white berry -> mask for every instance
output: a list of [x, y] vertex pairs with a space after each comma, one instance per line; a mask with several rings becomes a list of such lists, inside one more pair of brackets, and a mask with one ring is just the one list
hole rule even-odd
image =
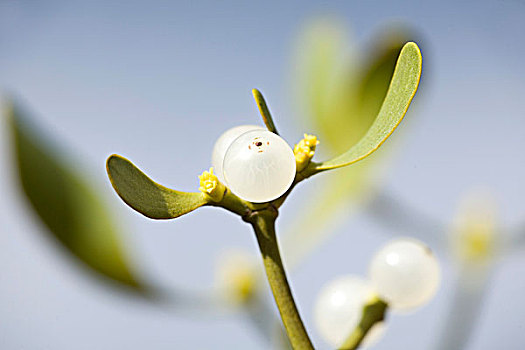
[[234, 194], [247, 201], [258, 203], [271, 201], [283, 195], [290, 187], [295, 177], [296, 169], [295, 157], [291, 148], [281, 137], [267, 130], [253, 130], [245, 133], [234, 140], [226, 152], [223, 165], [223, 173], [226, 184]]
[[[315, 323], [320, 334], [326, 342], [330, 344], [332, 348], [339, 348], [344, 342], [359, 323], [362, 316], [364, 306], [374, 296], [374, 291], [370, 282], [358, 276], [349, 275], [335, 279], [324, 286], [317, 299], [314, 310]], [[377, 323], [370, 331], [364, 340], [364, 345], [370, 345], [370, 342], [374, 342], [378, 340], [384, 328], [383, 323]]]
[[369, 269], [370, 278], [374, 287], [379, 295], [394, 309], [411, 309], [421, 306], [430, 300], [437, 291], [441, 277], [438, 261], [429, 248], [423, 243], [417, 240], [409, 238], [403, 238], [392, 241], [379, 250], [372, 259]]
[[244, 133], [253, 130], [265, 130], [265, 128], [261, 126], [253, 125], [241, 125], [229, 129], [222, 134], [215, 143], [212, 154], [212, 166], [214, 167], [214, 171], [219, 180], [224, 183], [223, 168], [224, 157], [228, 148], [235, 139]]

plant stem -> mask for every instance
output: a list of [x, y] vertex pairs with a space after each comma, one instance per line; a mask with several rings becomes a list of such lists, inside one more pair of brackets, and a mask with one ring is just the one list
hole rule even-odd
[[343, 344], [339, 349], [342, 350], [354, 350], [358, 348], [362, 342], [364, 338], [370, 330], [375, 324], [383, 321], [385, 316], [388, 305], [383, 301], [378, 298], [376, 298], [366, 305], [363, 310], [363, 314], [361, 318], [360, 322]]
[[264, 264], [268, 280], [270, 285], [279, 311], [290, 341], [294, 349], [313, 349], [313, 346], [307, 333], [296, 306], [286, 275], [279, 251], [275, 230], [275, 220], [277, 216], [276, 210], [267, 209], [254, 213], [246, 220], [251, 223], [254, 229], [263, 259]]

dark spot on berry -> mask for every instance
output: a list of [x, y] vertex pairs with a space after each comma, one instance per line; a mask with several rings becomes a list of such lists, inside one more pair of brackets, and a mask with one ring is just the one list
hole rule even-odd
[[258, 147], [262, 146], [263, 143], [259, 141], [254, 144]]

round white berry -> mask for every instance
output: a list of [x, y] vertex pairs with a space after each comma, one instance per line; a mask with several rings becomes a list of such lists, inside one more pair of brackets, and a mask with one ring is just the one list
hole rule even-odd
[[404, 238], [391, 241], [379, 250], [372, 259], [369, 269], [370, 278], [374, 287], [379, 295], [394, 309], [411, 309], [421, 306], [427, 302], [435, 295], [441, 279], [438, 261], [429, 248], [423, 243], [417, 240], [409, 238]]
[[258, 203], [271, 201], [283, 195], [290, 187], [295, 177], [296, 169], [295, 157], [291, 148], [281, 137], [267, 130], [253, 130], [245, 133], [234, 140], [226, 152], [223, 165], [223, 173], [225, 182], [234, 194], [247, 201]]
[[[314, 310], [314, 315], [316, 326], [322, 338], [334, 348], [339, 348], [344, 342], [359, 323], [362, 316], [364, 306], [375, 294], [370, 282], [358, 276], [349, 275], [335, 279], [324, 286], [317, 299]], [[373, 326], [364, 340], [364, 345], [369, 345], [379, 339], [384, 329], [384, 325], [382, 322]]]
[[212, 165], [214, 168], [214, 173], [216, 174], [220, 181], [224, 183], [223, 168], [224, 157], [226, 152], [228, 148], [235, 139], [244, 133], [253, 130], [266, 130], [264, 127], [255, 125], [241, 125], [229, 129], [220, 136], [215, 143], [212, 154]]

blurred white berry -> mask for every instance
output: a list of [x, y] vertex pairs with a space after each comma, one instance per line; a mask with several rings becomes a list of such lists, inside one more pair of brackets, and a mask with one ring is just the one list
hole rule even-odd
[[387, 302], [391, 308], [401, 310], [412, 309], [424, 305], [436, 294], [441, 279], [440, 268], [437, 259], [425, 244], [412, 238], [402, 238], [391, 241], [379, 250], [372, 259], [369, 269], [369, 276], [375, 289], [381, 298]]
[[223, 173], [223, 167], [224, 157], [228, 148], [235, 139], [244, 133], [253, 130], [266, 130], [264, 127], [255, 125], [241, 125], [229, 129], [220, 136], [215, 143], [212, 154], [212, 165], [215, 171], [216, 175], [222, 183], [225, 183]]
[[226, 184], [234, 194], [247, 201], [258, 203], [271, 201], [283, 195], [290, 187], [295, 177], [296, 171], [295, 157], [291, 148], [281, 137], [267, 130], [253, 130], [245, 133], [234, 140], [226, 152], [223, 165], [223, 173]]
[[[371, 300], [375, 294], [370, 282], [358, 276], [348, 275], [335, 279], [324, 286], [317, 298], [314, 310], [315, 323], [320, 334], [326, 342], [334, 348], [340, 347], [359, 323], [363, 313], [363, 309], [367, 302]], [[383, 332], [384, 326], [382, 322], [373, 326], [364, 340], [363, 345], [368, 346], [379, 339]]]

